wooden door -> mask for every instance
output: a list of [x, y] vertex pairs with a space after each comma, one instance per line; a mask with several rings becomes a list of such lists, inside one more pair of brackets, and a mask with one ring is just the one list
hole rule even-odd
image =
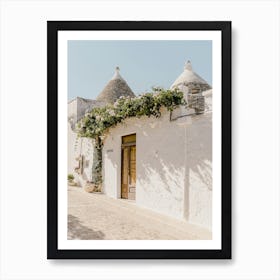
[[121, 191], [121, 198], [125, 198], [128, 199], [129, 181], [129, 147], [125, 147], [123, 148], [122, 149], [122, 174]]
[[129, 183], [128, 198], [131, 199], [135, 199], [136, 189], [136, 146], [132, 146], [130, 147], [129, 160]]
[[121, 198], [130, 199], [135, 199], [136, 193], [136, 139], [136, 135], [131, 135], [123, 137], [122, 152], [122, 160], [121, 175], [122, 173], [121, 180]]

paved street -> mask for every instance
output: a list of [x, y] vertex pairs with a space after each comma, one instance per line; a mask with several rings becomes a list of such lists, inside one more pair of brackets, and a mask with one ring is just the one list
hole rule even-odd
[[82, 188], [76, 187], [68, 187], [68, 239], [93, 240], [93, 239], [122, 240], [145, 240], [149, 239], [158, 240], [166, 240], [175, 239], [179, 240], [190, 239], [211, 239], [211, 233], [201, 228], [176, 219], [170, 218], [146, 209], [135, 205], [135, 202], [126, 200], [110, 198], [103, 194], [86, 193]]

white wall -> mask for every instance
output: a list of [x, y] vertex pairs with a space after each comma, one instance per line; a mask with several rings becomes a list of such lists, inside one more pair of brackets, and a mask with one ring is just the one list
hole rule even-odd
[[[94, 150], [93, 146], [92, 139], [87, 138], [83, 138], [77, 137], [77, 135], [71, 128], [70, 123], [68, 123], [68, 174], [74, 174], [75, 180], [80, 186], [84, 186], [86, 182], [92, 180], [92, 174], [93, 156]], [[83, 163], [83, 175], [78, 175], [75, 169], [78, 165], [78, 161], [77, 159], [81, 154], [84, 158]]]
[[[174, 124], [170, 125], [169, 120], [169, 114], [165, 113], [164, 116], [159, 119], [145, 117], [139, 118], [132, 118], [110, 130], [110, 134], [107, 136], [103, 150], [105, 155], [104, 160], [104, 189], [107, 194], [114, 197], [119, 197], [120, 193], [121, 173], [121, 137], [129, 134], [136, 133], [136, 203], [162, 213], [176, 217], [182, 217], [184, 180], [184, 160], [178, 147], [183, 147], [184, 141], [180, 132]], [[113, 152], [106, 152], [112, 150]]]
[[80, 146], [79, 145], [76, 133], [75, 134], [71, 128], [71, 125], [68, 121], [68, 138], [67, 136], [68, 144], [67, 151], [69, 152], [67, 153], [68, 159], [68, 174], [73, 174], [74, 172], [74, 170], [77, 165], [77, 163], [75, 159], [79, 156], [78, 155], [76, 147]]
[[77, 99], [78, 98], [74, 99], [68, 102], [68, 120], [72, 121], [71, 122], [71, 124], [73, 124], [77, 122]]
[[[87, 138], [83, 138], [77, 137], [77, 133], [73, 131], [77, 122], [83, 117], [88, 109], [99, 106], [103, 105], [104, 103], [99, 101], [86, 99], [78, 97], [73, 100], [69, 102], [67, 108], [68, 112], [68, 174], [72, 173], [75, 177], [75, 180], [79, 185], [84, 186], [86, 182], [92, 180], [92, 174], [93, 154], [94, 150], [93, 146], [92, 139]], [[78, 166], [78, 162], [77, 158], [81, 155], [84, 157], [83, 164], [83, 173], [84, 174], [80, 175], [75, 172], [75, 168]]]
[[202, 224], [208, 228], [212, 228], [212, 153], [212, 113], [211, 112], [201, 115], [193, 115], [191, 118], [193, 123], [187, 127], [187, 155], [188, 155], [186, 163], [186, 188], [189, 192], [186, 198], [188, 207], [186, 210], [186, 215], [191, 223]]
[[[111, 129], [109, 134], [106, 139], [103, 150], [104, 154], [103, 167], [104, 165], [104, 192], [109, 195], [116, 198], [120, 197], [121, 171], [121, 137], [129, 134], [136, 133], [136, 203], [164, 214], [178, 218], [186, 218], [195, 223], [211, 228], [211, 209], [212, 205], [211, 200], [212, 191], [211, 170], [212, 165], [211, 156], [212, 145], [211, 114], [207, 118], [202, 115], [194, 117], [191, 116], [179, 119], [178, 121], [169, 121], [169, 112], [163, 109], [161, 118], [148, 117], [136, 118], [132, 118], [117, 126]], [[208, 176], [207, 181], [201, 176]], [[205, 149], [200, 149], [202, 144]], [[193, 119], [192, 123], [187, 119]]]
[[103, 162], [103, 191], [109, 196], [115, 198], [121, 198], [121, 187], [120, 189], [121, 175], [120, 171], [121, 165], [121, 136], [118, 132], [116, 133], [107, 135], [106, 139], [104, 140], [104, 144], [102, 156]]
[[94, 107], [104, 106], [104, 102], [100, 101], [93, 100], [89, 99], [85, 99], [80, 97], [76, 97], [76, 98], [68, 102], [68, 120], [71, 119], [71, 123], [74, 124], [75, 124], [85, 115], [86, 111], [91, 109]]

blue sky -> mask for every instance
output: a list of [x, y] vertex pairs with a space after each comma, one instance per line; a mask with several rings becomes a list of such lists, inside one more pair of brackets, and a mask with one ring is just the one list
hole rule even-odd
[[154, 86], [160, 86], [168, 89], [174, 81], [182, 72], [186, 61], [190, 59], [194, 71], [212, 85], [212, 41], [205, 41], [149, 41], [86, 41], [77, 40], [73, 41], [68, 41], [68, 99], [70, 100], [78, 96], [94, 100], [114, 74], [116, 65], [120, 67], [120, 74], [126, 81], [132, 90], [136, 95], [150, 90]]

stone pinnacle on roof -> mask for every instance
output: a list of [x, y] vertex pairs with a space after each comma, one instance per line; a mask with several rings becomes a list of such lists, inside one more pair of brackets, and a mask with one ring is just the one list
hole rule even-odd
[[185, 64], [184, 70], [185, 69], [191, 71], [192, 71], [192, 66], [190, 60], [188, 60]]
[[184, 70], [181, 74], [175, 81], [172, 85], [171, 88], [171, 89], [181, 85], [185, 85], [186, 86], [190, 84], [198, 84], [203, 85], [208, 88], [210, 89], [211, 87], [205, 80], [196, 73], [193, 71], [192, 66], [190, 61], [189, 60], [185, 63]]
[[122, 96], [126, 96], [135, 97], [134, 93], [132, 91], [126, 82], [121, 76], [119, 72], [121, 68], [117, 67], [116, 68], [115, 73], [111, 79], [107, 84], [100, 94], [97, 96], [96, 100], [105, 102], [106, 103], [113, 103], [119, 98]]
[[121, 76], [119, 72], [120, 72], [120, 68], [118, 66], [115, 68], [115, 72], [112, 78], [112, 80], [119, 79], [124, 80]]

